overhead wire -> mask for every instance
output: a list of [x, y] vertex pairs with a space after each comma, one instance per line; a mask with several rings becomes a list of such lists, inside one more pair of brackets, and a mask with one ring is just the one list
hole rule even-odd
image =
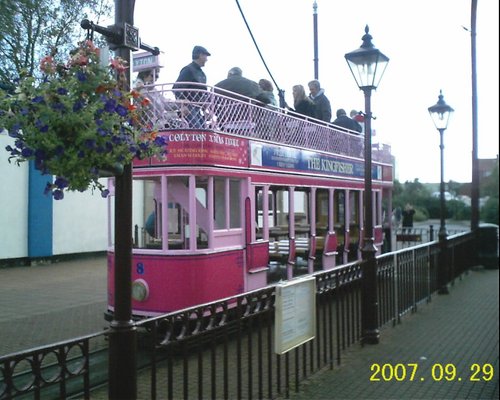
[[284, 90], [280, 89], [278, 85], [266, 63], [253, 34], [248, 23], [241, 7], [238, 0], [235, 0], [241, 15], [245, 24], [254, 44], [259, 55], [271, 79], [276, 87], [278, 91], [279, 100], [280, 104], [280, 107], [285, 107]]

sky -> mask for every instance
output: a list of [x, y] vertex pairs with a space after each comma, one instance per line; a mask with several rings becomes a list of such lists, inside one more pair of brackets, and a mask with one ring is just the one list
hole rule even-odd
[[[364, 93], [359, 90], [344, 58], [345, 54], [360, 47], [365, 26], [369, 26], [373, 44], [391, 59], [377, 90], [372, 93], [371, 108], [375, 119], [371, 124], [376, 133], [372, 142], [389, 143], [396, 158], [395, 177], [401, 182], [417, 180], [423, 183], [440, 182], [440, 160], [439, 135], [426, 109], [436, 103], [441, 89], [447, 103], [455, 109], [444, 135], [444, 181], [470, 182], [472, 174], [472, 118], [471, 39], [471, 0], [317, 0], [318, 51], [319, 81], [331, 103], [333, 116], [338, 108], [364, 110]], [[193, 45], [203, 45], [212, 54], [204, 68], [209, 86], [227, 77], [227, 71], [234, 66], [242, 68], [244, 77], [257, 81], [270, 76], [252, 40], [235, 0], [136, 0], [134, 25], [138, 28], [142, 42], [161, 48], [164, 66], [159, 77], [159, 83], [174, 82], [183, 66], [190, 62]], [[299, 84], [306, 85], [314, 76], [313, 0], [239, 0], [239, 4], [272, 76], [279, 87], [284, 90], [287, 103], [292, 104], [292, 85]], [[496, 158], [498, 153], [499, 65], [499, 2], [495, 0], [478, 0], [477, 12], [476, 43], [478, 114], [478, 158]]]

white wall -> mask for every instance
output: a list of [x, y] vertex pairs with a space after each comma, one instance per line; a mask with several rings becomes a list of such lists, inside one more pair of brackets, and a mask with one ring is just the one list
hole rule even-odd
[[[77, 192], [66, 192], [63, 200], [55, 200], [53, 211], [53, 255], [86, 252], [103, 251], [107, 249], [107, 200], [102, 197], [99, 190], [93, 192], [89, 190], [83, 193]], [[106, 185], [106, 179], [101, 180]]]
[[5, 258], [18, 258], [27, 256], [28, 192], [28, 164], [24, 163], [19, 166], [13, 163], [8, 162], [9, 153], [4, 149], [8, 145], [13, 146], [14, 140], [4, 133], [0, 133], [0, 259]]

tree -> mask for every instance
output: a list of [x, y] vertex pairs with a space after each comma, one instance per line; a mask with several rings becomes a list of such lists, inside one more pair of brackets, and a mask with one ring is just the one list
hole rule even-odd
[[109, 17], [112, 9], [112, 0], [0, 0], [0, 54], [2, 61], [0, 68], [0, 81], [3, 89], [7, 89], [23, 72], [31, 75], [38, 74], [37, 67], [41, 58], [48, 54], [58, 52], [55, 56], [56, 60], [59, 54], [63, 55], [80, 40], [84, 39], [85, 32], [80, 28], [80, 21], [85, 18], [93, 19], [97, 23], [99, 19]]

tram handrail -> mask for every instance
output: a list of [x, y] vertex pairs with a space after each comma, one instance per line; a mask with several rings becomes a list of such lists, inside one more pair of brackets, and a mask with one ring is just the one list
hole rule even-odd
[[[189, 82], [173, 84], [172, 83], [158, 84], [145, 87], [141, 90], [142, 95], [151, 101], [151, 106], [143, 116], [144, 122], [161, 131], [184, 129], [207, 129], [249, 138], [262, 140], [362, 159], [364, 152], [364, 138], [359, 134], [313, 118], [303, 116], [285, 109], [267, 105], [256, 100], [218, 88]], [[377, 162], [391, 164], [390, 146], [386, 144], [373, 144], [372, 149], [372, 159]]]

